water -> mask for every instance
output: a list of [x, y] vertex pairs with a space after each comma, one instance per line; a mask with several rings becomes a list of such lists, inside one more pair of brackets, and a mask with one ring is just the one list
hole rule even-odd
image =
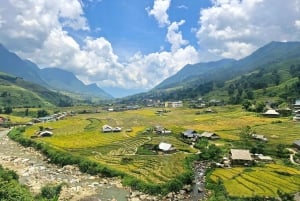
[[0, 130], [0, 161], [1, 165], [17, 172], [20, 183], [27, 185], [32, 192], [39, 193], [41, 188], [47, 184], [57, 184], [64, 183], [66, 184], [62, 190], [60, 200], [81, 200], [86, 198], [93, 197], [97, 200], [102, 200], [115, 199], [119, 201], [126, 201], [129, 194], [129, 191], [121, 187], [120, 180], [115, 178], [102, 178], [98, 176], [94, 176], [80, 172], [76, 166], [69, 165], [62, 167], [51, 164], [49, 164], [44, 156], [32, 148], [25, 148], [21, 146], [7, 137], [8, 130]]

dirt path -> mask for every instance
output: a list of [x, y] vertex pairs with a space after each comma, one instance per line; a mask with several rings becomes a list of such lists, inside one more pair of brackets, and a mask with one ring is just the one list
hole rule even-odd
[[112, 200], [125, 201], [129, 192], [123, 189], [119, 179], [114, 179], [102, 178], [98, 176], [92, 176], [88, 174], [81, 173], [77, 167], [69, 165], [61, 167], [48, 163], [46, 158], [41, 154], [32, 148], [25, 148], [21, 146], [7, 137], [8, 130], [0, 130], [0, 164], [5, 167], [10, 169], [16, 171], [19, 176], [19, 181], [28, 186], [31, 191], [35, 193], [39, 193], [41, 188], [47, 184], [56, 184], [65, 183], [59, 200], [80, 200], [91, 196], [98, 200]]

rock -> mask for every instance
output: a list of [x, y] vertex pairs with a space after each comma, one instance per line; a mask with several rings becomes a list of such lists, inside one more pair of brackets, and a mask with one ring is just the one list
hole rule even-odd
[[185, 190], [181, 190], [180, 189], [179, 194], [182, 195], [186, 194], [186, 191]]
[[185, 191], [190, 192], [192, 191], [192, 186], [190, 185], [185, 185], [183, 188], [183, 190], [187, 190]]
[[171, 193], [168, 193], [166, 197], [169, 198], [173, 198], [174, 195], [173, 192], [169, 192]]

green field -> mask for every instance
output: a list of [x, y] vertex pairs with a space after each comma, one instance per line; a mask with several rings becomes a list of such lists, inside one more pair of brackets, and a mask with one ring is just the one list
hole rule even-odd
[[[24, 135], [28, 138], [38, 131], [40, 126], [52, 128], [54, 135], [48, 138], [37, 138], [33, 140], [47, 144], [57, 149], [62, 150], [77, 156], [84, 157], [117, 171], [123, 172], [147, 183], [163, 184], [177, 177], [185, 172], [184, 159], [188, 156], [194, 155], [199, 151], [181, 140], [180, 132], [189, 129], [195, 129], [200, 133], [204, 131], [212, 131], [220, 135], [221, 139], [213, 142], [219, 146], [231, 144], [230, 142], [240, 142], [239, 134], [244, 127], [249, 126], [258, 133], [266, 136], [270, 141], [265, 145], [270, 151], [279, 144], [290, 145], [297, 137], [300, 126], [289, 118], [266, 118], [254, 113], [246, 112], [238, 106], [215, 107], [216, 113], [195, 115], [197, 110], [178, 108], [162, 115], [155, 114], [157, 109], [151, 108], [120, 112], [109, 112], [103, 111], [99, 113], [83, 114], [78, 114], [56, 122], [42, 123], [27, 128]], [[264, 167], [253, 167], [250, 172], [248, 168], [216, 169], [211, 176], [212, 181], [221, 180], [229, 196], [237, 197], [266, 196], [277, 196], [277, 189], [287, 193], [295, 192], [300, 190], [300, 170], [278, 165], [268, 165]], [[162, 142], [171, 143], [178, 150], [172, 154], [160, 154], [148, 152], [136, 152], [145, 145], [154, 146]], [[168, 135], [159, 135], [145, 132], [147, 129], [157, 125], [162, 126], [174, 132]], [[102, 127], [106, 124], [115, 127], [123, 127], [122, 133], [102, 133]], [[288, 172], [292, 177], [280, 174], [280, 172]], [[133, 132], [125, 132], [126, 128], [131, 128]], [[281, 186], [279, 184], [291, 184]], [[236, 186], [241, 190], [237, 191]]]

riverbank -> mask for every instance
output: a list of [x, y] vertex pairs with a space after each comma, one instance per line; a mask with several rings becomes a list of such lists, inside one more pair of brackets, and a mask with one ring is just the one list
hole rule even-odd
[[126, 201], [129, 194], [129, 190], [124, 188], [123, 187], [119, 178], [104, 178], [97, 176], [92, 176], [88, 174], [82, 173], [79, 171], [78, 167], [69, 165], [61, 167], [48, 163], [47, 159], [40, 153], [29, 147], [26, 148], [11, 140], [7, 136], [8, 130], [0, 130], [0, 164], [4, 167], [14, 171], [19, 175], [19, 181], [23, 184], [29, 187], [30, 191], [34, 193], [39, 193], [42, 187], [48, 184], [59, 184], [63, 183], [65, 184], [60, 195], [59, 200], [80, 200], [91, 196], [96, 197], [102, 200], [111, 200]]

